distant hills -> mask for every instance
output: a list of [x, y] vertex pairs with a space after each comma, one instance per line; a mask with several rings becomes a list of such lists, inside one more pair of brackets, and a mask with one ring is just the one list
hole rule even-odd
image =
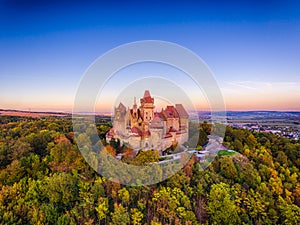
[[15, 110], [7, 109], [9, 110], [4, 109], [0, 109], [0, 116], [14, 116], [35, 117], [52, 116], [68, 116], [72, 115], [70, 113], [62, 112], [41, 112], [31, 111], [19, 110]]
[[238, 117], [243, 116], [260, 117], [275, 117], [279, 118], [294, 117], [300, 117], [300, 112], [298, 111], [228, 111], [227, 114], [228, 117]]
[[[241, 120], [246, 119], [244, 120], [253, 119], [286, 119], [299, 120], [300, 122], [300, 111], [265, 111], [261, 110], [255, 111], [256, 110], [252, 111], [227, 111], [226, 114], [228, 120], [237, 120], [235, 119]], [[28, 116], [32, 117], [51, 116], [69, 116], [73, 113], [69, 112], [46, 112], [28, 111], [24, 110], [4, 109], [0, 109], [0, 116], [2, 115], [15, 116]], [[194, 112], [189, 112], [189, 113], [192, 117], [195, 116], [204, 119], [208, 119], [212, 116], [210, 111], [192, 111]], [[224, 115], [224, 113], [219, 112], [215, 112], [215, 115]], [[96, 113], [96, 115], [108, 115], [108, 113]], [[81, 113], [84, 114], [88, 114], [86, 113]]]
[[[295, 118], [299, 117], [300, 119], [300, 111], [263, 111], [257, 110], [259, 111], [227, 111], [226, 114], [228, 118], [237, 118], [244, 117], [259, 118], [264, 117], [283, 118], [291, 118], [289, 117]], [[204, 116], [210, 116], [211, 114], [211, 112], [207, 111], [198, 111], [198, 115], [199, 117]], [[218, 114], [218, 112], [214, 113], [217, 114]]]

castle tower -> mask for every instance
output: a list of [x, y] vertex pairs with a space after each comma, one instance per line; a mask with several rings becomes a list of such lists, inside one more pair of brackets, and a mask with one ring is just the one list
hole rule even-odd
[[115, 107], [114, 118], [114, 128], [119, 132], [123, 134], [125, 133], [126, 129], [126, 121], [127, 111], [125, 106], [120, 102], [121, 103], [117, 106], [119, 107]]
[[136, 127], [140, 127], [139, 123], [141, 124], [142, 122], [140, 116], [140, 111], [137, 106], [136, 102], [136, 98], [134, 96], [134, 101], [132, 109], [130, 111], [130, 122], [131, 128]]
[[158, 113], [155, 113], [154, 116], [153, 120], [152, 120], [149, 129], [150, 127], [151, 139], [151, 144], [152, 148], [156, 149], [157, 150], [161, 150], [162, 144], [163, 133], [164, 127], [162, 119], [160, 118], [159, 117]]
[[141, 106], [140, 107], [141, 112], [142, 116], [144, 122], [149, 123], [154, 117], [154, 107], [155, 109], [154, 102], [154, 98], [151, 97], [149, 90], [146, 90], [144, 94], [144, 97], [140, 99]]
[[133, 111], [135, 113], [137, 113], [137, 106], [136, 101], [136, 97], [134, 97]]

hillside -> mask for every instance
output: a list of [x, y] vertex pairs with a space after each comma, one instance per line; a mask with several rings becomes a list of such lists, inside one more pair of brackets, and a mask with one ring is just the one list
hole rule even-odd
[[[201, 170], [198, 163], [191, 159], [183, 169], [169, 179], [155, 185], [131, 187], [112, 182], [103, 177], [97, 175], [86, 163], [75, 145], [71, 119], [66, 118], [50, 117], [35, 118], [2, 116], [0, 122], [0, 218], [1, 224], [148, 224], [156, 225], [163, 224], [300, 224], [300, 182], [299, 178], [300, 156], [300, 141], [291, 140], [268, 133], [252, 133], [246, 130], [227, 127], [224, 143], [229, 148], [235, 150], [238, 154], [217, 156], [207, 169]], [[97, 119], [98, 136], [103, 137], [111, 125], [106, 120]], [[135, 163], [144, 163], [140, 157]]]

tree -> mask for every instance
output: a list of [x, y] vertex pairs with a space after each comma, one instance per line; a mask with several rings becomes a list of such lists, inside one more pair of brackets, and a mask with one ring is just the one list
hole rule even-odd
[[127, 189], [125, 187], [123, 188], [118, 191], [119, 197], [123, 204], [124, 203], [126, 205], [129, 203], [130, 199], [130, 195]]
[[245, 139], [245, 141], [249, 148], [251, 149], [255, 148], [256, 144], [257, 146], [257, 141], [253, 134], [249, 131], [248, 130], [247, 135]]
[[33, 149], [35, 153], [41, 156], [43, 156], [47, 155], [48, 152], [46, 150], [48, 143], [52, 141], [53, 139], [51, 136], [51, 132], [47, 130], [40, 130], [37, 134], [33, 133], [30, 134], [25, 137], [25, 139], [30, 145]]
[[98, 200], [98, 204], [95, 209], [96, 209], [98, 218], [99, 220], [100, 221], [107, 218], [106, 217], [106, 216], [109, 210], [108, 199], [103, 197], [99, 197]]
[[59, 215], [58, 208], [52, 203], [43, 203], [41, 207], [41, 214], [43, 215], [44, 219], [44, 223], [46, 224], [55, 225], [58, 219]]
[[80, 210], [81, 214], [80, 223], [84, 223], [86, 224], [90, 223], [90, 221], [94, 220], [95, 201], [93, 193], [91, 191], [92, 183], [87, 181], [79, 180], [78, 184], [79, 190], [79, 197], [80, 203], [78, 207]]
[[68, 172], [75, 168], [79, 170], [85, 167], [82, 156], [79, 151], [75, 148], [75, 146], [68, 141], [67, 142], [63, 141], [56, 144], [52, 147], [50, 149], [51, 162], [49, 162], [50, 167], [53, 171], [58, 172], [56, 171], [63, 172]]
[[260, 183], [261, 181], [261, 179], [257, 171], [251, 163], [250, 162], [245, 164], [243, 163], [240, 164], [238, 169], [240, 170], [239, 174], [239, 178], [240, 182], [244, 183], [246, 185], [255, 189]]
[[288, 225], [300, 224], [300, 208], [297, 206], [293, 204], [289, 204], [280, 196], [279, 195], [278, 201], [279, 205], [278, 206], [280, 210], [281, 214], [281, 219], [280, 217], [281, 224]]
[[212, 224], [216, 223], [217, 224], [229, 224], [227, 225], [235, 224], [239, 222], [239, 218], [238, 216], [236, 207], [233, 200], [231, 200], [230, 191], [230, 190], [227, 184], [223, 183], [218, 183], [220, 184], [213, 184], [209, 193], [208, 197], [207, 208], [206, 206], [207, 211], [210, 216], [209, 220]]
[[266, 208], [267, 208], [266, 204], [263, 200], [261, 195], [253, 190], [254, 189], [250, 189], [248, 193], [248, 195], [243, 198], [244, 205], [246, 206], [247, 212], [250, 216], [251, 217], [253, 222], [257, 221], [258, 222], [263, 223], [263, 220], [266, 216], [267, 218]]
[[199, 137], [197, 145], [199, 146], [203, 146], [208, 140], [207, 133], [202, 129], [204, 128], [200, 128], [199, 131]]
[[115, 156], [116, 155], [116, 151], [112, 146], [108, 145], [106, 145], [101, 152], [104, 154], [105, 153], [107, 153], [111, 155], [111, 156]]
[[243, 151], [243, 146], [242, 142], [238, 139], [237, 138], [234, 142], [233, 147], [234, 145], [234, 150], [241, 152]]
[[78, 135], [76, 139], [77, 145], [78, 145], [80, 149], [84, 149], [89, 150], [91, 148], [91, 144], [92, 144], [89, 136], [85, 133], [82, 133]]
[[67, 214], [65, 214], [61, 215], [58, 219], [57, 224], [60, 225], [67, 225], [72, 224], [71, 221], [72, 221], [71, 217]]
[[159, 152], [155, 150], [149, 150], [143, 151], [141, 150], [137, 156], [136, 161], [135, 159], [136, 164], [141, 165], [147, 165], [148, 163], [157, 162], [159, 161]]
[[142, 220], [144, 216], [142, 212], [141, 212], [136, 208], [132, 208], [130, 211], [131, 215], [130, 213], [131, 217], [131, 223], [134, 225], [140, 225], [142, 224]]
[[54, 174], [53, 176], [49, 177], [46, 178], [44, 186], [44, 192], [49, 200], [50, 202], [55, 203], [63, 207], [71, 207], [73, 201], [74, 202], [78, 197], [78, 186], [76, 180], [69, 174], [63, 173], [59, 173], [61, 174]]
[[228, 157], [224, 156], [219, 160], [220, 164], [220, 173], [225, 177], [234, 181], [237, 177], [237, 171], [235, 166], [232, 160], [232, 157]]
[[276, 161], [277, 161], [282, 165], [287, 165], [288, 159], [288, 158], [284, 152], [283, 151], [279, 151], [277, 156]]
[[0, 145], [0, 169], [3, 168], [11, 162], [8, 159], [8, 149], [6, 145], [2, 143]]
[[154, 213], [160, 221], [164, 221], [167, 223], [172, 224], [176, 221], [181, 221], [181, 223], [195, 223], [196, 219], [195, 215], [191, 210], [191, 204], [189, 198], [185, 194], [185, 193], [178, 188], [168, 188], [163, 187], [159, 190], [154, 192], [152, 200], [154, 208]]
[[119, 139], [111, 138], [110, 143], [109, 141], [110, 146], [117, 150], [119, 150], [120, 146], [120, 140]]
[[116, 203], [114, 205], [114, 211], [115, 212], [111, 213], [111, 217], [113, 224], [118, 225], [123, 225], [130, 224], [130, 219], [129, 215], [127, 211], [123, 206]]
[[11, 155], [11, 160], [20, 159], [20, 158], [29, 156], [32, 152], [33, 154], [33, 149], [30, 145], [30, 144], [19, 139], [18, 139], [11, 148], [11, 152], [10, 157]]

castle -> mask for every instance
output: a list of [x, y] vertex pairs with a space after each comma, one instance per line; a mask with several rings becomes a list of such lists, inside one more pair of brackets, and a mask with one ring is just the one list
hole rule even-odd
[[149, 90], [145, 90], [144, 97], [140, 99], [140, 106], [138, 107], [135, 98], [133, 106], [131, 109], [127, 108], [121, 103], [116, 107], [115, 106], [114, 115], [113, 126], [106, 135], [106, 141], [109, 142], [112, 138], [119, 139], [121, 143], [129, 146], [134, 149], [153, 149], [162, 151], [171, 146], [171, 145], [182, 144], [188, 140], [188, 120], [189, 116], [182, 104], [177, 104], [174, 106], [167, 106], [159, 112], [155, 112], [154, 98], [150, 94]]

